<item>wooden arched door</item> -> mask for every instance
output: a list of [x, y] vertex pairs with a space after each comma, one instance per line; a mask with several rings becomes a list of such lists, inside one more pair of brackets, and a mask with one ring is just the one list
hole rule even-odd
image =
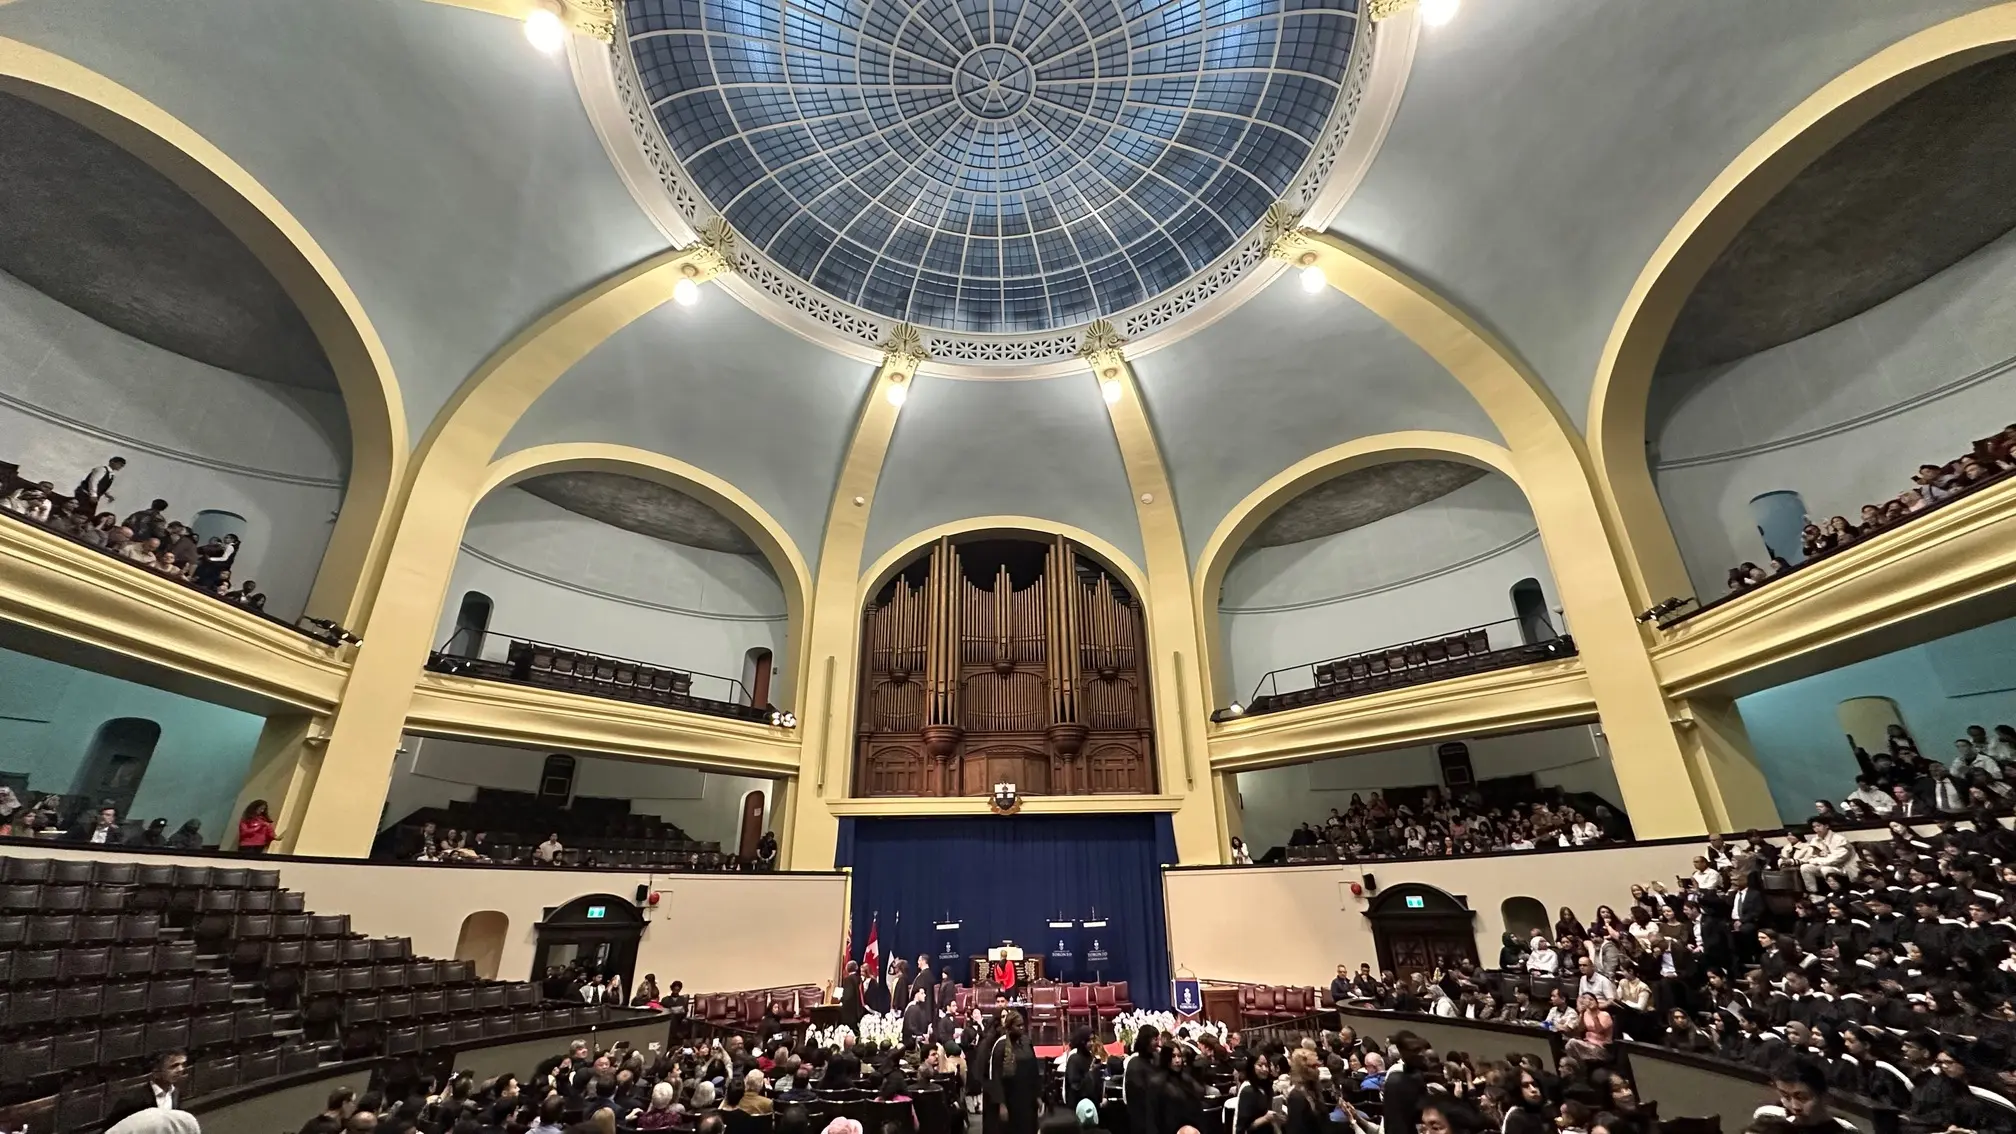
[[1423, 883], [1403, 883], [1378, 894], [1369, 905], [1365, 915], [1371, 923], [1379, 966], [1403, 978], [1416, 971], [1427, 973], [1466, 960], [1474, 964], [1479, 960], [1475, 936], [1475, 914], [1462, 898]]

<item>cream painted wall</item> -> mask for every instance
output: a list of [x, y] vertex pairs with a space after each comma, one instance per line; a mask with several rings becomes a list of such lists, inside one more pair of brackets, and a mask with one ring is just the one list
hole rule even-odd
[[[1529, 505], [1510, 479], [1494, 472], [1446, 496], [1364, 526], [1316, 540], [1247, 550], [1229, 568], [1219, 597], [1222, 632], [1234, 686], [1226, 699], [1248, 700], [1267, 671], [1514, 618], [1510, 588], [1523, 578], [1538, 578], [1556, 629], [1562, 630], [1555, 588]], [[1517, 628], [1509, 625], [1492, 628], [1493, 647], [1518, 644]], [[1280, 675], [1273, 687], [1283, 691], [1309, 685], [1308, 675]]]
[[[437, 646], [450, 638], [463, 595], [473, 589], [493, 599], [490, 628], [498, 634], [543, 641], [741, 680], [747, 650], [762, 647], [783, 658], [787, 625], [783, 588], [762, 558], [704, 550], [651, 538], [582, 517], [513, 487], [494, 492], [480, 502], [471, 518], [436, 633]], [[696, 676], [695, 694], [727, 700], [732, 687]], [[785, 707], [793, 682], [773, 677], [771, 701]], [[501, 658], [507, 642], [498, 637], [484, 654]]]
[[[1431, 861], [1164, 872], [1172, 966], [1185, 966], [1206, 980], [1326, 986], [1337, 964], [1377, 963], [1364, 897], [1351, 895], [1349, 886], [1370, 871], [1383, 889], [1405, 882], [1422, 882], [1464, 897], [1478, 914], [1475, 924], [1479, 957], [1493, 963], [1505, 928], [1500, 908], [1506, 897], [1537, 897], [1550, 912], [1568, 904], [1586, 918], [1598, 904], [1622, 905], [1631, 881], [1663, 880], [1671, 888], [1675, 876], [1687, 870], [1700, 845], [1692, 842], [1672, 845], [1629, 845], [1599, 850]], [[1264, 936], [1265, 948], [1256, 947], [1256, 932]]]
[[[1269, 848], [1284, 844], [1297, 824], [1324, 819], [1331, 809], [1344, 810], [1354, 792], [1442, 783], [1441, 770], [1432, 744], [1242, 773], [1237, 776], [1245, 837], [1257, 856]], [[1619, 807], [1622, 802], [1606, 743], [1595, 726], [1576, 726], [1481, 738], [1458, 738], [1469, 746], [1474, 774], [1480, 779], [1532, 774], [1540, 785], [1576, 792], [1593, 792]]]
[[[629, 799], [633, 813], [654, 815], [680, 826], [694, 840], [719, 842], [732, 854], [739, 839], [742, 801], [750, 790], [764, 792], [767, 824], [776, 803], [776, 785], [772, 779], [721, 774], [652, 760], [631, 760], [576, 754], [575, 796]], [[473, 801], [478, 786], [536, 792], [545, 758], [556, 750], [535, 750], [408, 734], [401, 740], [408, 753], [396, 763], [381, 829], [424, 807], [444, 807], [452, 800]]]
[[1890, 300], [1843, 323], [1705, 373], [1676, 376], [1655, 384], [1649, 420], [1656, 485], [1697, 591], [1704, 599], [1724, 592], [1727, 569], [1744, 560], [1763, 562], [1766, 553], [1749, 508], [1752, 498], [1774, 490], [1798, 491], [1810, 516], [1822, 520], [1837, 513], [1857, 522], [1860, 506], [1897, 496], [1920, 462], [1944, 463], [2009, 422], [2016, 388], [2016, 232]]
[[88, 470], [116, 454], [128, 458], [108, 509], [124, 516], [144, 508], [156, 496], [170, 501], [169, 517], [189, 522], [200, 509], [226, 510], [245, 517], [247, 535], [234, 578], [256, 580], [268, 597], [268, 611], [286, 619], [299, 614], [318, 569], [341, 501], [350, 441], [340, 394], [281, 386], [206, 365], [142, 342], [85, 316], [0, 272], [0, 459], [19, 464], [22, 475], [70, 493]]
[[[496, 909], [510, 920], [499, 971], [500, 980], [529, 977], [536, 944], [535, 925], [547, 910], [586, 894], [607, 893], [628, 901], [638, 884], [648, 884], [662, 896], [643, 935], [637, 972], [656, 972], [662, 985], [678, 978], [693, 992], [746, 990], [792, 984], [824, 984], [833, 979], [843, 931], [846, 879], [841, 874], [653, 874], [646, 872], [556, 870], [373, 864], [350, 860], [306, 861], [274, 859], [266, 864], [279, 870], [283, 887], [304, 892], [310, 911], [351, 914], [353, 930], [372, 936], [408, 936], [417, 955], [452, 958], [463, 919], [471, 912]], [[220, 860], [195, 856], [94, 854], [82, 849], [6, 845], [0, 856], [115, 859], [214, 865]], [[762, 910], [765, 921], [762, 933], [695, 932], [696, 927], [719, 924], [724, 910]]]

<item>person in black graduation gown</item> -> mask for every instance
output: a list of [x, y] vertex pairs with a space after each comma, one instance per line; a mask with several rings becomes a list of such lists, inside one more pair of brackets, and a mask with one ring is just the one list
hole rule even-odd
[[1023, 1018], [1017, 1010], [1009, 1009], [1002, 1014], [1002, 1033], [990, 1047], [987, 1064], [987, 1100], [1001, 1134], [1035, 1134], [1038, 1122], [1038, 1102], [1042, 1086], [1041, 1066], [1025, 1033]]
[[1157, 1085], [1156, 1057], [1161, 1041], [1159, 1030], [1149, 1025], [1144, 1025], [1137, 1031], [1132, 1052], [1125, 1061], [1122, 1077], [1123, 1097], [1127, 1113], [1130, 1134], [1153, 1134]]
[[1071, 1053], [1066, 1059], [1062, 1096], [1066, 1109], [1074, 1108], [1080, 1099], [1089, 1099], [1096, 1105], [1103, 1100], [1104, 1060], [1095, 1057], [1095, 1037], [1092, 1029], [1080, 1027], [1073, 1035]]
[[839, 994], [840, 1017], [843, 1023], [850, 1028], [858, 1028], [865, 1012], [863, 997], [863, 982], [856, 962], [850, 960], [846, 964]]
[[903, 1031], [906, 1039], [922, 1037], [930, 1033], [932, 1028], [934, 1013], [929, 1002], [926, 990], [919, 988], [912, 993], [911, 1001], [903, 1008]]

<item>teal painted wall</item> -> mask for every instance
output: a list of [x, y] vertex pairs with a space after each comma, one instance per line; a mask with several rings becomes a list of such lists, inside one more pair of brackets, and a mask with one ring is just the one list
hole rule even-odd
[[132, 815], [143, 820], [164, 815], [172, 828], [191, 817], [200, 819], [207, 840], [214, 842], [225, 830], [265, 721], [261, 717], [0, 648], [0, 771], [28, 774], [31, 791], [54, 791], [68, 796], [98, 727], [108, 720], [123, 717], [151, 718], [162, 733], [136, 795]]
[[1851, 787], [1858, 769], [1835, 710], [1840, 702], [1859, 696], [1887, 697], [1894, 701], [1906, 726], [1929, 758], [1951, 761], [1953, 743], [1970, 723], [1985, 727], [2016, 722], [2016, 619], [2009, 619], [1740, 698], [1736, 702], [1782, 818], [1790, 822], [1811, 816], [1815, 799], [1839, 800]]

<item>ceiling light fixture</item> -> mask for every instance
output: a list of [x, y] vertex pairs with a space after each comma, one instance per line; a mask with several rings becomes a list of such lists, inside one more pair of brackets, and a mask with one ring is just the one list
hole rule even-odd
[[896, 407], [900, 407], [904, 405], [907, 399], [907, 374], [899, 371], [890, 375], [885, 393], [885, 397], [889, 404]]
[[1123, 394], [1122, 384], [1116, 379], [1106, 379], [1101, 382], [1101, 393], [1104, 400], [1108, 405], [1116, 404], [1120, 401]]
[[552, 54], [558, 51], [565, 43], [568, 31], [556, 4], [541, 0], [537, 0], [527, 12], [524, 24], [524, 32], [527, 39], [534, 47], [543, 53]]
[[1305, 293], [1312, 294], [1320, 293], [1327, 285], [1327, 280], [1321, 269], [1315, 266], [1310, 266], [1302, 269], [1300, 273], [1300, 283]]
[[700, 289], [697, 283], [691, 278], [681, 278], [675, 282], [672, 291], [672, 297], [678, 304], [689, 307], [697, 304], [700, 298]]
[[1419, 0], [1419, 14], [1424, 24], [1429, 27], [1441, 27], [1450, 22], [1460, 9], [1460, 0]]

